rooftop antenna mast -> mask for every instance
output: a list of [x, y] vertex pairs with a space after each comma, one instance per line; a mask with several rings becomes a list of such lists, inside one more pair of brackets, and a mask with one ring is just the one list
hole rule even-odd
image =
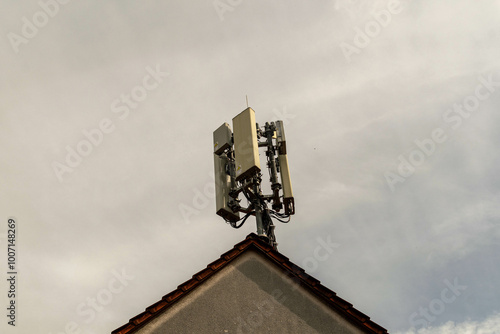
[[[274, 232], [275, 227], [272, 218], [284, 223], [289, 222], [290, 218], [295, 212], [295, 207], [289, 170], [283, 121], [267, 122], [261, 128], [255, 121], [255, 111], [248, 107], [233, 119], [234, 134], [227, 123], [223, 123], [214, 133], [214, 158], [216, 201], [216, 213], [222, 217], [234, 228], [240, 228], [251, 214], [256, 217], [257, 229], [257, 234], [268, 241], [273, 248], [277, 249], [277, 244]], [[267, 165], [271, 190], [271, 194], [262, 194], [262, 177], [259, 154], [259, 148], [264, 148], [267, 159]], [[246, 207], [241, 205], [242, 198], [246, 200]], [[239, 218], [241, 212], [244, 216]], [[272, 208], [267, 208], [269, 203]]]

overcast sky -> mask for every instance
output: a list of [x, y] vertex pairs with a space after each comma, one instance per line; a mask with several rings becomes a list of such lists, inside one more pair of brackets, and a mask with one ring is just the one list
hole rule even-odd
[[[260, 1], [90, 1], [46, 0], [25, 2], [3, 1], [0, 5], [1, 46], [0, 51], [0, 190], [2, 278], [6, 276], [7, 219], [14, 216], [17, 224], [18, 279], [16, 328], [8, 325], [4, 314], [0, 329], [9, 333], [106, 333], [122, 325], [256, 230], [253, 218], [236, 231], [214, 213], [212, 131], [246, 108], [246, 94], [260, 124], [277, 119], [284, 119], [297, 214], [288, 225], [275, 223], [280, 252], [392, 333], [500, 333], [500, 152], [500, 1], [393, 1], [337, 0], [316, 2]], [[315, 250], [326, 242], [336, 245], [326, 258], [315, 258]], [[6, 279], [1, 279], [2, 310], [8, 306]]]

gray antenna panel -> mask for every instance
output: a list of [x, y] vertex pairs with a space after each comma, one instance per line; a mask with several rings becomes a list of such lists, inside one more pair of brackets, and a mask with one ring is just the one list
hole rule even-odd
[[240, 217], [239, 212], [233, 212], [229, 205], [230, 198], [229, 194], [231, 187], [231, 180], [230, 175], [227, 174], [228, 166], [228, 158], [224, 155], [220, 155], [214, 154], [215, 187], [216, 205], [216, 213], [220, 216], [224, 218], [229, 221], [238, 221]]
[[288, 163], [287, 154], [280, 154], [278, 157], [279, 161], [281, 178], [282, 183], [284, 203], [285, 209], [285, 214], [290, 215], [295, 213], [294, 201], [291, 181]]
[[255, 118], [255, 112], [251, 108], [247, 108], [233, 119], [233, 127], [234, 131], [233, 136], [234, 141], [235, 163], [235, 173], [237, 181], [244, 179], [260, 171], [260, 164], [258, 148], [257, 133]]
[[276, 122], [276, 127], [277, 139], [279, 154], [287, 154], [286, 147], [286, 141], [283, 121], [279, 120], [277, 121]]
[[223, 123], [218, 129], [214, 131], [213, 135], [214, 143], [214, 153], [218, 155], [222, 154], [225, 149], [232, 147], [232, 137], [231, 139], [232, 133], [228, 123]]

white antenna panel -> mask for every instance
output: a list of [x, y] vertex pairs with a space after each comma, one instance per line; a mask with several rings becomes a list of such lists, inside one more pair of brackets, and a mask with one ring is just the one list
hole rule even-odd
[[258, 148], [257, 133], [255, 118], [255, 113], [253, 109], [247, 108], [233, 119], [233, 131], [235, 161], [235, 169], [236, 181], [244, 179], [260, 171], [260, 164]]

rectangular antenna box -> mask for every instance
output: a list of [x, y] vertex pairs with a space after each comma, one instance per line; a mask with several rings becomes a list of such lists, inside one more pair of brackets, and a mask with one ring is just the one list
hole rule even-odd
[[214, 145], [214, 153], [218, 155], [222, 154], [224, 150], [231, 147], [232, 145], [232, 133], [228, 123], [223, 123], [218, 129], [214, 131], [213, 135]]
[[228, 158], [224, 155], [218, 155], [214, 153], [214, 161], [215, 183], [216, 207], [216, 213], [220, 216], [224, 218], [229, 221], [239, 221], [239, 212], [233, 212], [228, 203], [230, 199], [229, 193], [231, 189], [231, 180], [230, 175], [228, 175], [226, 171], [228, 162]]
[[233, 118], [233, 134], [234, 144], [235, 160], [236, 180], [238, 181], [246, 178], [261, 170], [258, 150], [257, 129], [255, 119], [255, 112], [250, 108], [248, 108]]
[[280, 154], [278, 157], [280, 167], [280, 171], [283, 191], [283, 195], [285, 208], [285, 214], [294, 214], [295, 212], [294, 201], [292, 187], [287, 155], [285, 154]]
[[276, 125], [277, 139], [279, 154], [287, 154], [286, 147], [286, 141], [283, 121], [279, 120], [277, 122], [276, 120]]

